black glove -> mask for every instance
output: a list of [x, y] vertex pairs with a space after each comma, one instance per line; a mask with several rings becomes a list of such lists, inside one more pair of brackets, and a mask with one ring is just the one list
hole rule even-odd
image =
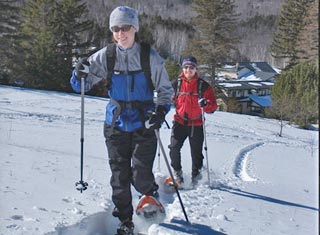
[[90, 65], [88, 61], [87, 62], [87, 58], [81, 58], [78, 62], [75, 67], [75, 74], [77, 79], [79, 80], [83, 77], [86, 78], [89, 72], [89, 67]]
[[205, 107], [207, 104], [207, 100], [204, 98], [200, 98], [198, 101], [199, 106], [201, 107]]
[[165, 107], [161, 105], [159, 105], [156, 109], [156, 111], [151, 114], [149, 119], [146, 121], [145, 126], [147, 129], [156, 130], [154, 129], [159, 129], [164, 121], [165, 121], [165, 116], [167, 112]]

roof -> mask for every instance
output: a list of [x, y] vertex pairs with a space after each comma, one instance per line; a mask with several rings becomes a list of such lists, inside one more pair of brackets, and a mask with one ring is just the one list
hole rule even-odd
[[251, 100], [252, 101], [259, 105], [259, 106], [264, 107], [271, 107], [272, 105], [272, 103], [270, 95], [264, 96], [260, 96], [253, 94], [251, 95], [249, 95], [249, 97], [239, 100], [241, 102], [246, 102]]
[[271, 73], [276, 74], [278, 73], [266, 62], [240, 62], [239, 65], [239, 67], [245, 67], [253, 71], [258, 72], [258, 71]]
[[255, 76], [259, 78], [259, 79], [263, 81], [267, 81], [274, 80], [275, 74], [270, 72], [261, 72], [259, 71], [255, 73]]
[[238, 79], [242, 77], [247, 77], [254, 74], [254, 71], [251, 70], [245, 67], [245, 68], [240, 69], [237, 73]]

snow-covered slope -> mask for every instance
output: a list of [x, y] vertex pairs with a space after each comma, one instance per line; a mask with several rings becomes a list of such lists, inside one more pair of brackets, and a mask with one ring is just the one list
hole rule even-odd
[[[80, 95], [32, 90], [0, 86], [0, 235], [111, 235], [115, 233], [118, 221], [110, 215], [113, 208], [111, 199], [110, 174], [107, 151], [104, 143], [103, 130], [104, 110], [107, 100], [93, 97], [85, 97], [84, 180], [89, 183], [89, 188], [81, 194], [75, 188], [75, 182], [79, 181], [80, 173]], [[302, 130], [291, 126], [286, 126], [282, 137], [276, 136], [280, 128], [277, 121], [250, 116], [219, 112], [206, 116], [209, 167], [211, 183], [207, 184], [207, 172], [203, 171], [203, 181], [197, 189], [180, 192], [189, 219], [191, 224], [187, 224], [176, 195], [161, 194], [160, 198], [166, 207], [166, 217], [156, 223], [135, 217], [136, 228], [145, 230], [150, 235], [214, 234], [257, 235], [275, 234], [306, 235], [318, 234], [319, 197], [318, 158], [318, 132]], [[191, 164], [188, 141], [183, 148], [183, 168], [186, 180], [190, 178]], [[158, 176], [166, 176], [168, 172], [161, 152], [156, 158], [154, 170]], [[161, 139], [168, 155], [170, 130], [163, 126], [161, 130]], [[166, 118], [170, 124], [174, 113], [173, 108]], [[133, 190], [134, 195], [138, 198], [138, 193]]]

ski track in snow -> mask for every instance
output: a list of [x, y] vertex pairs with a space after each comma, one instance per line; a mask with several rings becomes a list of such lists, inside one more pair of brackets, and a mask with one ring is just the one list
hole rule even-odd
[[249, 156], [250, 158], [250, 153], [255, 149], [259, 147], [264, 145], [266, 143], [260, 142], [259, 143], [253, 144], [246, 147], [240, 150], [239, 154], [236, 157], [234, 170], [233, 171], [235, 176], [239, 178], [244, 181], [249, 182], [254, 182], [258, 180], [252, 176], [249, 175], [248, 171], [250, 167], [250, 161]]

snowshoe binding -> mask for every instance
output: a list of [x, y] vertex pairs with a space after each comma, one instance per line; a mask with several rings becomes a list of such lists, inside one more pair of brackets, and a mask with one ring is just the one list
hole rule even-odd
[[183, 174], [182, 170], [178, 170], [180, 171], [174, 171], [174, 181], [171, 176], [167, 177], [164, 183], [167, 187], [171, 188], [172, 190], [175, 189], [175, 185], [173, 184], [176, 184], [176, 187], [179, 189], [183, 189], [183, 185], [184, 181]]
[[126, 221], [120, 223], [118, 228], [117, 229], [117, 234], [115, 235], [134, 235], [134, 225], [132, 221], [130, 220]]
[[[164, 184], [169, 190], [173, 192], [175, 191], [175, 187], [174, 182], [171, 176], [168, 176], [165, 180]], [[183, 183], [185, 182], [181, 181], [175, 180], [176, 187], [179, 189], [183, 189]]]
[[140, 199], [138, 204], [136, 208], [136, 213], [139, 217], [141, 215], [145, 217], [146, 218], [152, 218], [158, 215], [159, 213], [164, 214], [165, 212], [165, 210], [163, 206], [155, 197], [146, 195], [143, 195]]

